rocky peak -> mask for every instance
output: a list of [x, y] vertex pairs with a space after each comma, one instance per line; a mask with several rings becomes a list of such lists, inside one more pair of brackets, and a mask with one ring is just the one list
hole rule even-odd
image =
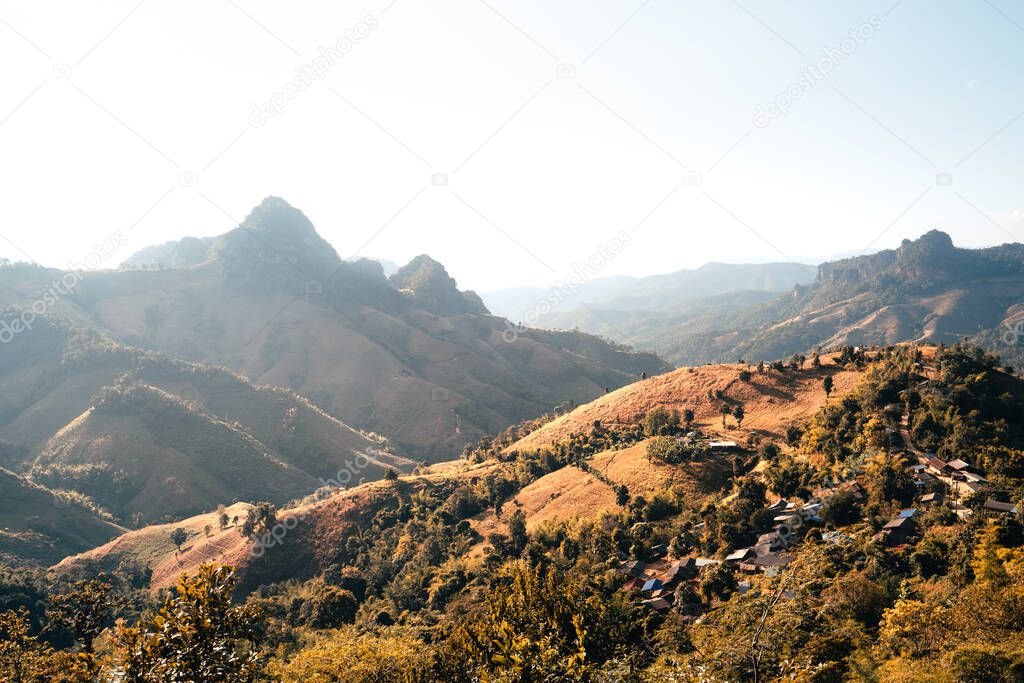
[[463, 313], [488, 314], [487, 310], [478, 296], [471, 292], [460, 292], [455, 281], [441, 263], [424, 254], [416, 257], [391, 276], [390, 281], [396, 288], [406, 291], [420, 306], [437, 314], [456, 314]]

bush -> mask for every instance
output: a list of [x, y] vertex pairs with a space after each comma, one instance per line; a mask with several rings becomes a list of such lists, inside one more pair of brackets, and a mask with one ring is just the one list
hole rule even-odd
[[311, 600], [307, 623], [314, 628], [336, 628], [354, 621], [358, 603], [355, 597], [351, 591], [333, 586], [324, 586], [319, 589]]
[[671, 414], [664, 408], [659, 406], [646, 414], [643, 420], [642, 426], [646, 435], [651, 436], [663, 434], [673, 428], [678, 428], [680, 419], [678, 412], [674, 410]]
[[671, 464], [679, 464], [700, 458], [695, 456], [703, 454], [704, 450], [699, 447], [688, 446], [674, 437], [657, 437], [647, 445], [647, 456], [649, 460]]
[[955, 683], [987, 683], [1020, 680], [1020, 663], [1014, 667], [1016, 676], [1011, 671], [1012, 662], [1008, 657], [979, 648], [969, 647], [963, 647], [954, 652], [950, 657], [950, 669]]

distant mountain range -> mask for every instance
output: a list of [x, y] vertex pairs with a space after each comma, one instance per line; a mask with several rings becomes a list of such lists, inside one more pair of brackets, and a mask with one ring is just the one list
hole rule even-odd
[[[1011, 244], [976, 250], [955, 247], [947, 234], [933, 230], [915, 240], [905, 240], [899, 248], [820, 264], [813, 279], [790, 285], [785, 293], [736, 289], [697, 299], [677, 295], [677, 304], [652, 311], [650, 307], [615, 308], [599, 305], [554, 313], [541, 319], [541, 325], [571, 326], [657, 353], [678, 366], [738, 360], [770, 360], [840, 345], [887, 344], [904, 341], [955, 342], [965, 337], [1001, 355], [1010, 364], [1024, 363], [1024, 244]], [[738, 272], [757, 266], [738, 266]]]
[[[568, 279], [564, 286], [552, 288], [516, 288], [485, 292], [482, 297], [493, 312], [513, 320], [539, 324], [543, 326], [571, 328], [577, 325], [591, 331], [594, 327], [585, 323], [594, 310], [636, 314], [670, 312], [696, 304], [703, 299], [733, 292], [781, 292], [812, 281], [815, 275], [815, 266], [793, 263], [729, 264], [710, 262], [699, 268], [640, 278], [619, 276], [594, 279], [575, 285]], [[557, 293], [557, 303], [551, 302], [552, 289]]]

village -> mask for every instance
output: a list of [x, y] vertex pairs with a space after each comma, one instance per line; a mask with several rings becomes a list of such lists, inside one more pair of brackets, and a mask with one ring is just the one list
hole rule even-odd
[[[621, 562], [618, 572], [629, 578], [623, 588], [633, 594], [638, 604], [659, 612], [675, 609], [686, 620], [698, 620], [704, 612], [700, 600], [693, 597], [702, 573], [713, 567], [724, 567], [737, 576], [736, 589], [741, 595], [755, 588], [754, 578], [759, 575], [769, 578], [777, 576], [796, 559], [795, 547], [809, 535], [823, 542], [840, 543], [848, 538], [844, 533], [826, 527], [820, 514], [837, 495], [847, 495], [858, 504], [866, 500], [866, 492], [860, 483], [854, 478], [816, 490], [807, 501], [779, 499], [767, 506], [774, 522], [771, 530], [758, 536], [752, 545], [734, 549], [721, 559], [693, 556], [670, 559], [667, 545], [658, 545], [649, 549], [645, 560], [634, 559]], [[896, 550], [918, 536], [918, 518], [923, 512], [946, 504], [962, 523], [977, 514], [994, 515], [1018, 515], [1018, 505], [998, 500], [992, 485], [978, 468], [959, 458], [945, 462], [934, 454], [924, 453], [915, 448], [906, 435], [903, 454], [917, 459], [909, 467], [917, 491], [916, 506], [901, 510], [881, 527], [872, 540]], [[735, 441], [709, 440], [706, 444], [710, 451], [741, 451]], [[694, 433], [683, 438], [687, 444], [693, 443]], [[975, 501], [974, 508], [967, 503]]]

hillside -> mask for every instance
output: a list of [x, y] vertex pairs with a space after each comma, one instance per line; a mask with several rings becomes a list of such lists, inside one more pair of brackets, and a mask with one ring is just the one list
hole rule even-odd
[[5, 469], [0, 468], [0, 561], [10, 564], [50, 564], [68, 555], [101, 545], [127, 530], [101, 517], [72, 496], [55, 492], [33, 483]]
[[[287, 387], [306, 397], [334, 417], [361, 430], [384, 434], [403, 455], [436, 461], [448, 458], [483, 436], [567, 402], [583, 403], [610, 387], [624, 386], [643, 373], [663, 372], [668, 367], [654, 355], [633, 353], [582, 333], [520, 330], [511, 338], [506, 320], [489, 315], [476, 294], [460, 291], [442, 265], [422, 255], [387, 279], [380, 264], [370, 260], [343, 262], [302, 213], [278, 198], [267, 198], [236, 229], [214, 240], [207, 260], [188, 266], [96, 272], [83, 277], [70, 298], [61, 299], [51, 313], [107, 333], [116, 340], [190, 361], [224, 365], [260, 384]], [[61, 276], [57, 271], [11, 266], [0, 273], [0, 303], [25, 306], [46, 282]]]
[[[1024, 590], [1024, 536], [1016, 513], [1024, 492], [1024, 429], [1015, 418], [1024, 410], [1024, 382], [1000, 368], [995, 357], [965, 343], [949, 347], [894, 345], [867, 352], [849, 347], [806, 368], [776, 365], [728, 383], [737, 366], [686, 369], [634, 385], [616, 397], [617, 409], [646, 409], [612, 425], [589, 420], [614, 408], [605, 397], [547, 425], [528, 422], [481, 444], [458, 462], [440, 464], [417, 474], [318, 495], [279, 513], [248, 540], [237, 532], [247, 506], [127, 533], [107, 544], [59, 563], [50, 575], [74, 577], [127, 566], [158, 588], [170, 588], [177, 572], [208, 573], [205, 562], [232, 563], [237, 583], [223, 583], [267, 631], [273, 669], [297, 682], [327, 676], [346, 681], [357, 664], [360, 680], [487, 680], [610, 680], [631, 668], [644, 680], [757, 680], [1001, 681], [1024, 661], [1018, 609]], [[675, 420], [668, 408], [691, 404], [710, 388], [720, 405], [733, 408], [725, 430], [710, 420]], [[834, 380], [827, 404], [810, 387]], [[784, 414], [773, 427], [766, 405], [779, 406]]]
[[[210, 522], [208, 516], [133, 531], [104, 546], [64, 561], [63, 567], [94, 560], [110, 568], [127, 559], [139, 561], [154, 569], [154, 586], [165, 587], [174, 582], [174, 571], [189, 571], [220, 553], [239, 567], [241, 586], [246, 589], [292, 576], [314, 576], [347, 555], [345, 537], [397, 514], [395, 496], [434, 499], [449, 507], [469, 490], [491, 487], [514, 466], [488, 459], [478, 463], [462, 460], [433, 466], [420, 475], [404, 475], [396, 485], [376, 481], [331, 494], [328, 498], [277, 512], [279, 522], [294, 518], [295, 526], [263, 553], [246, 552], [254, 546], [240, 537], [235, 528], [206, 537], [198, 535], [180, 555], [169, 541], [170, 530], [178, 525], [195, 531]], [[748, 381], [739, 380], [740, 366], [726, 365], [677, 370], [642, 381], [601, 397], [546, 424], [503, 449], [508, 453], [534, 453], [571, 441], [574, 436], [591, 432], [595, 420], [614, 431], [635, 429], [645, 415], [656, 408], [692, 408], [697, 416], [693, 427], [713, 435], [745, 441], [751, 433], [782, 444], [788, 424], [801, 423], [825, 405], [823, 377], [834, 378], [833, 401], [855, 387], [864, 377], [863, 369], [835, 366], [833, 356], [824, 356], [823, 367], [754, 373]], [[676, 466], [651, 461], [646, 453], [650, 438], [640, 438], [621, 445], [598, 449], [580, 462], [527, 477], [518, 489], [503, 502], [500, 516], [491, 508], [474, 512], [470, 503], [458, 504], [470, 512], [462, 556], [475, 567], [483, 563], [491, 534], [507, 532], [512, 513], [523, 511], [527, 530], [536, 531], [549, 525], [577, 521], [593, 522], [620, 509], [615, 488], [624, 485], [632, 496], [650, 497], [669, 489], [684, 492], [692, 504], [716, 499], [733, 474], [733, 454], [709, 454], [702, 460]], [[707, 392], [721, 389], [729, 403], [742, 403], [748, 411], [740, 431], [731, 417], [728, 429], [721, 429], [720, 400], [708, 401]]]
[[162, 355], [129, 347], [61, 322], [39, 318], [31, 335], [20, 335], [5, 348], [0, 375], [0, 443], [5, 466], [21, 470], [38, 483], [87, 495], [124, 522], [142, 523], [198, 512], [232, 500], [269, 500], [280, 503], [309, 494], [357, 460], [361, 465], [356, 480], [381, 478], [388, 466], [407, 472], [413, 462], [389, 453], [384, 443], [347, 426], [289, 390], [258, 386], [225, 369], [173, 360]]
[[[782, 439], [789, 424], [811, 414], [827, 402], [822, 386], [825, 377], [832, 377], [835, 388], [832, 393], [840, 396], [855, 386], [861, 374], [858, 370], [839, 367], [833, 363], [835, 354], [821, 356], [822, 368], [805, 367], [795, 370], [758, 372], [750, 366], [737, 364], [717, 365], [683, 368], [638, 382], [603, 396], [548, 423], [507, 447], [507, 451], [536, 449], [562, 440], [572, 435], [588, 432], [596, 420], [606, 426], [635, 424], [646, 414], [657, 407], [694, 411], [694, 425], [706, 428], [727, 437], [740, 436], [741, 431], [721, 428], [721, 404], [744, 405], [743, 431], [752, 431], [777, 439]], [[740, 373], [745, 370], [752, 374], [748, 380], [740, 379]]]

